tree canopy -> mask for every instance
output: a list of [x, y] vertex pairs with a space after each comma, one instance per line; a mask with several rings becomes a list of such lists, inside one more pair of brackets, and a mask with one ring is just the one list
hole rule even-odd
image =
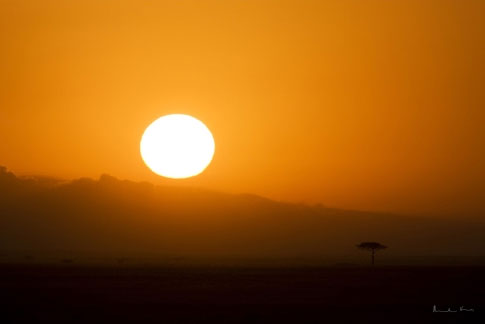
[[377, 242], [363, 242], [357, 245], [357, 247], [361, 249], [370, 250], [378, 250], [385, 249], [388, 247]]

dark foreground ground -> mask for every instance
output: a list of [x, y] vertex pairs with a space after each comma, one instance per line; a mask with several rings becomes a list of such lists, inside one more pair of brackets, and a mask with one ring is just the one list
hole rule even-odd
[[[485, 267], [416, 267], [350, 268], [343, 267], [309, 268], [172, 267], [142, 266], [94, 267], [71, 264], [54, 266], [40, 265], [0, 265], [0, 323], [37, 323], [41, 322], [84, 323], [257, 323], [366, 323], [467, 322], [478, 321], [485, 311]], [[432, 313], [434, 304], [438, 310], [457, 309], [458, 313]], [[459, 311], [460, 306], [475, 312]]]

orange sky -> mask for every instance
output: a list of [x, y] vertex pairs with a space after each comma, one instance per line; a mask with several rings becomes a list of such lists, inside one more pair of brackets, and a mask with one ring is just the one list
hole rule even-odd
[[[85, 176], [95, 177], [105, 172], [117, 177], [173, 185], [193, 185], [229, 192], [249, 192], [280, 200], [323, 204], [335, 207], [417, 213], [484, 213], [485, 185], [485, 0], [435, 1], [342, 1], [198, 0], [145, 1], [141, 0], [15, 1], [0, 0], [0, 164], [19, 174], [37, 174], [69, 178]], [[217, 144], [213, 162], [203, 174], [188, 180], [167, 180], [154, 175], [144, 164], [139, 153], [139, 142], [144, 129], [155, 119], [170, 112], [191, 114], [204, 122], [212, 131]]]

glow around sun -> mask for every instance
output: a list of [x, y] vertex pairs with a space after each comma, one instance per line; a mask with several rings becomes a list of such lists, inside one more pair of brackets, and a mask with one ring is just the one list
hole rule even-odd
[[213, 157], [215, 149], [215, 145], [213, 137], [209, 129], [199, 120], [191, 116], [182, 114], [173, 114], [161, 117], [149, 125], [143, 134], [140, 145], [140, 150], [142, 158], [147, 166], [155, 173], [165, 177], [178, 179], [191, 177], [200, 174], [210, 163]]

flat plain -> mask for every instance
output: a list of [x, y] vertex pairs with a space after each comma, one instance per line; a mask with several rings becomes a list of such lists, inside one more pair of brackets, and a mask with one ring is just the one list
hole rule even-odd
[[[425, 322], [436, 319], [440, 322], [471, 321], [478, 318], [485, 309], [485, 267], [442, 266], [432, 267], [348, 267], [344, 266], [328, 267], [290, 267], [181, 266], [129, 265], [105, 266], [66, 264], [55, 265], [29, 264], [5, 264], [0, 266], [1, 323], [40, 322], [110, 323], [295, 323], [382, 322], [394, 323]], [[433, 312], [433, 306], [440, 311], [455, 310], [458, 312]]]

